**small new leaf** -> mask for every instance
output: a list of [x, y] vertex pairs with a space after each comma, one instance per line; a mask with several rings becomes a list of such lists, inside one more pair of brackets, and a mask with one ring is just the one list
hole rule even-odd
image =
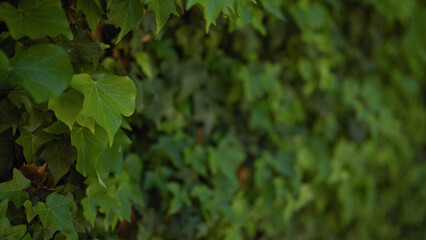
[[70, 89], [62, 94], [60, 97], [50, 99], [48, 103], [48, 108], [54, 111], [57, 118], [66, 124], [67, 124], [71, 131], [77, 116], [82, 109], [84, 96], [79, 92], [73, 89]]
[[87, 127], [93, 134], [95, 131], [95, 125], [96, 125], [94, 117], [90, 117], [80, 114], [79, 114], [76, 119], [77, 123], [82, 126]]

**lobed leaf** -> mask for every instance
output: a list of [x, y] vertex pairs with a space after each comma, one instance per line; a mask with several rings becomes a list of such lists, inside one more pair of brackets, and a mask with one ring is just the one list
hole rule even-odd
[[114, 136], [121, 124], [122, 120], [121, 114], [125, 116], [130, 116], [134, 111], [135, 106], [136, 88], [131, 78], [112, 75], [106, 75], [94, 81], [88, 74], [77, 74], [72, 78], [71, 87], [78, 90], [84, 94], [85, 98], [83, 104], [82, 114], [90, 117], [94, 117], [96, 122], [107, 131], [110, 144], [111, 146], [113, 142]]
[[20, 84], [25, 88], [38, 103], [46, 101], [50, 98], [59, 96], [67, 87], [72, 76], [73, 70], [68, 54], [59, 46], [51, 44], [39, 44], [24, 50], [16, 55], [11, 61], [10, 66], [8, 69], [8, 81], [14, 84]]
[[176, 7], [173, 0], [147, 0], [146, 3], [148, 5], [148, 9], [149, 11], [153, 11], [155, 13], [157, 26], [156, 27], [156, 33], [158, 34], [163, 27], [167, 21], [170, 15], [173, 14], [177, 16], [180, 16], [177, 12]]
[[143, 4], [138, 0], [113, 0], [110, 8], [111, 16], [112, 20], [116, 22], [119, 26], [121, 30], [117, 38], [116, 43], [120, 42], [123, 37], [140, 21], [143, 15]]
[[1, 183], [0, 184], [0, 201], [8, 200], [13, 201], [16, 207], [19, 208], [22, 206], [23, 202], [29, 198], [29, 196], [27, 192], [23, 190], [29, 187], [31, 183], [30, 179], [25, 178], [19, 170], [14, 168], [13, 171], [13, 178], [9, 181]]
[[60, 34], [63, 34], [72, 40], [73, 35], [68, 25], [68, 21], [62, 8], [60, 0], [20, 0], [18, 6], [16, 8], [7, 2], [0, 3], [0, 18], [6, 22], [11, 35], [14, 39], [18, 40], [25, 36], [36, 39], [46, 36], [56, 37]]
[[98, 177], [96, 169], [97, 162], [100, 156], [107, 148], [107, 144], [108, 140], [106, 132], [102, 128], [98, 127], [95, 129], [95, 133], [93, 133], [88, 129], [84, 127], [75, 126], [71, 133], [71, 144], [76, 147], [78, 152], [77, 157], [76, 169], [84, 176]]

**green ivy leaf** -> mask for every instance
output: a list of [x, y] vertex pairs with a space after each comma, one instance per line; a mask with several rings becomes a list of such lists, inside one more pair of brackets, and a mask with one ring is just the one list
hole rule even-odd
[[84, 215], [91, 225], [94, 226], [95, 219], [97, 214], [98, 207], [103, 209], [103, 213], [112, 206], [119, 204], [115, 198], [116, 194], [117, 195], [113, 188], [107, 189], [99, 184], [99, 182], [92, 181], [86, 190], [86, 197], [80, 202], [84, 210]]
[[285, 20], [285, 18], [281, 10], [280, 9], [280, 0], [260, 0], [260, 1], [265, 9], [271, 13], [276, 17], [281, 20]]
[[181, 189], [181, 185], [180, 185], [176, 182], [170, 182], [167, 184], [167, 188], [169, 191], [173, 196], [171, 199], [170, 205], [167, 213], [170, 214], [174, 214], [178, 212], [182, 208], [184, 203], [185, 203], [189, 204], [189, 200], [187, 196], [187, 194], [185, 190]]
[[104, 173], [115, 172], [121, 175], [123, 164], [123, 157], [124, 149], [128, 147], [132, 143], [125, 133], [125, 132], [119, 129], [114, 139], [112, 147], [103, 152], [98, 161], [97, 165], [97, 169], [100, 173]]
[[28, 123], [25, 127], [28, 131], [33, 132], [36, 130], [43, 124], [44, 116], [42, 116], [46, 113], [37, 110], [33, 108], [29, 113], [29, 119]]
[[147, 0], [146, 3], [148, 6], [148, 11], [152, 11], [155, 13], [157, 25], [156, 29], [156, 33], [157, 35], [167, 21], [170, 15], [173, 14], [177, 16], [180, 16], [177, 12], [176, 7], [173, 0]]
[[95, 30], [97, 27], [102, 13], [100, 7], [92, 0], [78, 0], [77, 3], [77, 8], [83, 11], [83, 12], [86, 17], [87, 22], [90, 28], [90, 29]]
[[111, 14], [111, 18], [120, 26], [121, 30], [117, 38], [117, 43], [132, 29], [135, 24], [139, 22], [143, 15], [143, 4], [138, 0], [114, 0], [111, 6], [110, 10]]
[[0, 51], [0, 82], [6, 78], [9, 70], [9, 60], [5, 53], [1, 50]]
[[42, 131], [53, 134], [60, 134], [69, 133], [70, 131], [67, 125], [64, 123], [60, 121], [56, 121], [48, 127], [43, 129], [42, 130]]
[[57, 98], [53, 98], [49, 100], [48, 104], [48, 108], [54, 111], [57, 118], [66, 124], [67, 124], [71, 131], [77, 116], [82, 109], [84, 96], [79, 92], [73, 89], [70, 89]]
[[77, 118], [76, 119], [77, 123], [82, 126], [87, 127], [93, 134], [95, 131], [95, 125], [96, 125], [94, 117], [89, 117], [82, 114], [78, 114]]
[[130, 176], [133, 183], [137, 182], [139, 179], [141, 175], [141, 173], [143, 169], [142, 161], [138, 155], [134, 153], [127, 154], [124, 166], [124, 171]]
[[139, 190], [137, 182], [140, 181], [136, 180], [136, 184], [132, 185], [132, 180], [128, 174], [124, 173], [121, 175], [115, 175], [115, 179], [112, 179], [113, 183], [109, 182], [107, 184], [112, 185], [108, 190], [108, 194], [113, 197], [115, 201], [118, 201], [118, 204], [111, 205], [111, 207], [106, 208], [100, 207], [99, 211], [105, 214], [104, 225], [105, 229], [115, 229], [118, 222], [123, 220], [131, 221], [131, 214], [132, 202], [140, 206], [143, 206], [142, 195], [141, 191]]
[[9, 199], [6, 199], [0, 202], [0, 218], [2, 218], [6, 216], [8, 205]]
[[87, 116], [93, 116], [96, 122], [106, 130], [109, 140], [111, 146], [113, 142], [114, 136], [121, 124], [122, 120], [121, 113], [125, 116], [129, 116], [134, 112], [135, 104], [136, 89], [134, 83], [130, 78], [121, 76], [107, 75], [100, 78], [95, 81], [87, 74], [77, 74], [72, 78], [71, 87], [80, 91], [85, 95], [82, 112], [81, 113]]
[[6, 2], [0, 3], [0, 18], [5, 21], [12, 37], [17, 40], [25, 36], [27, 36], [33, 39], [38, 39], [47, 35], [53, 37], [54, 37], [62, 33], [70, 39], [73, 38], [72, 32], [69, 27], [67, 19], [61, 5], [61, 1], [45, 0], [39, 0], [35, 1], [31, 0], [20, 0], [17, 8]]
[[76, 147], [78, 152], [77, 159], [76, 169], [84, 176], [88, 176], [97, 177], [96, 167], [98, 159], [103, 152], [107, 149], [107, 145], [108, 139], [104, 129], [97, 127], [94, 134], [88, 129], [84, 127], [75, 126], [71, 133], [71, 144]]
[[125, 184], [125, 181], [122, 181], [122, 184], [129, 185], [129, 189], [128, 190], [130, 191], [129, 198], [133, 203], [142, 206], [144, 206], [144, 199], [142, 196], [141, 187], [137, 187], [140, 186], [141, 173], [143, 168], [142, 164], [142, 160], [140, 159], [139, 155], [132, 153], [128, 155], [127, 154], [124, 164], [123, 174], [120, 176], [129, 176], [127, 177], [123, 180], [127, 180]]
[[36, 159], [36, 153], [37, 151], [43, 144], [48, 142], [53, 139], [53, 136], [43, 131], [37, 131], [33, 133], [26, 128], [20, 128], [20, 137], [16, 140], [16, 144], [17, 143], [23, 147], [23, 151], [25, 158], [28, 163], [34, 163]]
[[8, 176], [12, 167], [15, 157], [14, 144], [14, 140], [13, 136], [12, 131], [11, 129], [8, 130], [0, 134], [0, 181], [5, 180]]
[[219, 16], [223, 8], [226, 6], [230, 7], [232, 10], [233, 6], [233, 2], [235, 1], [223, 0], [188, 0], [187, 2], [186, 9], [188, 10], [196, 4], [199, 4], [203, 9], [203, 11], [204, 17], [206, 21], [206, 32], [208, 32], [211, 24], [215, 24], [215, 21]]
[[23, 176], [21, 172], [17, 169], [13, 169], [13, 176], [12, 180], [6, 182], [0, 183], [0, 201], [3, 201], [7, 199], [13, 201], [16, 207], [19, 208], [22, 206], [23, 202], [29, 198], [29, 196], [27, 192], [23, 190], [29, 187], [31, 183], [31, 181]]
[[238, 182], [236, 174], [237, 169], [240, 164], [244, 161], [245, 155], [241, 148], [239, 146], [234, 137], [228, 137], [221, 140], [218, 145], [217, 149], [209, 148], [209, 165], [211, 172], [215, 175], [221, 173], [235, 186]]
[[91, 34], [81, 29], [79, 29], [76, 34], [73, 40], [69, 40], [62, 36], [55, 38], [55, 42], [59, 45], [64, 48], [69, 55], [72, 62], [79, 63], [85, 57], [89, 57], [92, 59], [94, 67], [96, 68], [99, 62], [99, 60], [103, 55], [103, 51], [100, 44], [92, 38]]
[[20, 240], [24, 235], [26, 233], [26, 229], [27, 229], [25, 225], [22, 225], [12, 226], [9, 221], [6, 217], [6, 214], [8, 206], [8, 198], [4, 201], [0, 202], [0, 239], [16, 240]]
[[[46, 228], [42, 226], [41, 222], [39, 221], [33, 221], [28, 228], [30, 228], [28, 230], [32, 232], [32, 239], [53, 239], [53, 235], [55, 234], [56, 230], [55, 228], [51, 227]], [[28, 201], [31, 207], [32, 209], [32, 205], [30, 201]], [[26, 208], [27, 210], [27, 215], [28, 213], [28, 208]], [[25, 205], [27, 202], [23, 204]]]
[[32, 240], [33, 239], [30, 234], [31, 233], [27, 233], [22, 239], [23, 240]]
[[156, 73], [156, 69], [154, 64], [152, 60], [148, 54], [142, 51], [137, 53], [134, 56], [137, 63], [141, 68], [143, 72], [147, 77], [151, 79], [155, 77]]
[[20, 112], [9, 99], [6, 98], [0, 101], [0, 113], [1, 117], [0, 122], [2, 124], [7, 124], [11, 126], [18, 126], [16, 125], [20, 122], [21, 116], [21, 110]]
[[6, 219], [8, 218], [1, 218], [0, 221], [0, 239], [4, 240], [2, 239], [9, 240], [7, 239], [14, 240], [19, 240], [23, 237], [27, 230], [26, 226], [24, 225], [22, 225], [12, 226], [8, 220]]
[[53, 177], [55, 186], [59, 180], [69, 171], [71, 165], [75, 160], [77, 156], [77, 152], [75, 148], [69, 145], [69, 143], [65, 141], [56, 141], [47, 145], [46, 147], [40, 155], [40, 159], [41, 159], [48, 163], [47, 168], [48, 166], [49, 171]]
[[36, 206], [32, 207], [30, 203], [25, 205], [27, 212], [27, 218], [32, 219], [36, 215], [38, 215], [42, 223], [45, 228], [49, 227], [53, 227], [60, 231], [64, 231], [65, 234], [69, 234], [71, 235], [70, 239], [77, 239], [77, 237], [70, 213], [70, 207], [73, 202], [70, 198], [60, 195], [56, 193], [53, 193], [48, 196], [46, 200], [46, 204], [42, 202], [38, 202]]
[[46, 101], [50, 98], [59, 96], [67, 87], [73, 73], [73, 69], [68, 55], [62, 48], [56, 45], [48, 44], [39, 44], [31, 47], [21, 52], [12, 60], [8, 75], [8, 80], [13, 83], [22, 85], [34, 98], [38, 103]]
[[30, 222], [36, 217], [37, 213], [33, 210], [36, 210], [34, 209], [30, 200], [26, 200], [23, 205], [25, 207], [26, 211], [26, 213], [27, 221]]
[[251, 65], [250, 66], [244, 67], [241, 68], [238, 73], [238, 76], [241, 80], [243, 84], [243, 87], [245, 98], [248, 102], [251, 102], [256, 99], [262, 96], [264, 93], [262, 86], [261, 78], [262, 78], [261, 74], [263, 70], [261, 66]]
[[22, 108], [22, 105], [25, 105], [24, 106], [27, 111], [27, 112], [31, 112], [33, 108], [34, 103], [33, 102], [27, 91], [25, 91], [25, 89], [21, 87], [18, 87], [13, 90], [8, 94], [8, 98], [11, 100], [14, 105], [20, 109]]

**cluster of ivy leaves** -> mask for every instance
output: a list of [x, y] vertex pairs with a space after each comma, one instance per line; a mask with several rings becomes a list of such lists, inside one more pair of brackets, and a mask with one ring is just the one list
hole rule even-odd
[[99, 0], [9, 0], [0, 3], [0, 239], [350, 239], [421, 239], [426, 233], [426, 185], [426, 112], [425, 107], [426, 69], [426, 5], [423, 1], [375, 0]]

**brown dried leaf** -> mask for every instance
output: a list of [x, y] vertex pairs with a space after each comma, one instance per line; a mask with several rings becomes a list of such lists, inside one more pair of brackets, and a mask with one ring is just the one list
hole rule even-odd
[[41, 188], [41, 187], [46, 180], [48, 175], [48, 171], [46, 173], [47, 163], [45, 163], [41, 166], [37, 166], [36, 164], [24, 164], [20, 169], [21, 173], [27, 178], [31, 180], [32, 185], [37, 188]]
[[251, 177], [251, 173], [250, 169], [246, 167], [243, 167], [239, 169], [237, 175], [238, 175], [238, 179], [243, 183], [247, 183], [245, 182], [249, 181], [250, 177]]
[[133, 208], [131, 211], [131, 217], [130, 215], [131, 222], [124, 220], [120, 222], [115, 230], [115, 232], [120, 238], [124, 239], [128, 239], [134, 231], [136, 229], [136, 225], [137, 217], [135, 212]]
[[46, 172], [47, 167], [47, 163], [45, 163], [41, 166], [37, 166], [36, 164], [24, 164], [20, 169], [21, 173], [27, 178], [31, 180], [31, 186], [25, 190], [30, 194], [30, 198], [37, 197], [42, 201], [45, 201], [47, 196], [53, 192], [55, 192], [55, 188], [49, 188], [44, 184], [47, 182], [52, 181], [52, 177], [48, 175], [48, 172]]

